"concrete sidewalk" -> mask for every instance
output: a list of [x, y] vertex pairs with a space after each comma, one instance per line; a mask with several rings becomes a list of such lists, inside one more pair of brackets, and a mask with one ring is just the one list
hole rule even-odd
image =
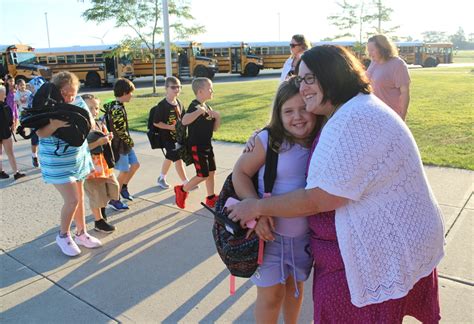
[[[0, 181], [1, 236], [0, 241], [0, 305], [2, 323], [106, 323], [110, 322], [223, 323], [253, 323], [253, 306], [257, 291], [248, 280], [237, 279], [237, 293], [229, 297], [228, 273], [216, 253], [211, 234], [212, 216], [199, 205], [205, 196], [204, 186], [190, 194], [186, 211], [175, 207], [173, 190], [160, 190], [155, 184], [163, 159], [161, 151], [149, 149], [145, 134], [133, 133], [141, 168], [129, 186], [136, 199], [131, 203], [129, 211], [119, 213], [108, 210], [109, 219], [118, 230], [108, 235], [93, 231], [93, 218], [88, 215], [88, 225], [92, 234], [100, 238], [105, 246], [94, 250], [83, 249], [81, 256], [73, 258], [64, 257], [54, 241], [58, 226], [62, 198], [52, 186], [43, 184], [39, 170], [31, 168], [29, 142], [21, 141], [15, 144], [15, 151], [19, 164], [28, 176], [15, 182], [11, 179]], [[474, 287], [473, 258], [474, 200], [472, 196], [474, 172], [448, 168], [426, 167], [431, 185], [444, 213], [447, 237], [446, 256], [438, 268], [440, 279], [440, 295], [443, 323], [474, 323]], [[217, 192], [243, 149], [240, 144], [214, 143], [218, 167], [216, 185]], [[306, 283], [305, 298], [300, 323], [309, 323], [312, 319], [311, 280]], [[177, 183], [176, 173], [171, 169], [169, 183]], [[190, 166], [186, 172], [192, 176], [195, 172]], [[4, 161], [4, 168], [10, 173], [8, 162]]]

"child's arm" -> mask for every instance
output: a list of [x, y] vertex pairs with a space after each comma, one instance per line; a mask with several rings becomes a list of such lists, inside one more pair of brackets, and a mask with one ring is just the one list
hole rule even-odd
[[125, 142], [125, 143], [131, 147], [133, 146], [133, 142], [132, 138], [128, 135], [125, 118], [125, 114], [124, 114], [122, 109], [113, 109], [111, 112], [113, 127], [119, 138]]
[[175, 122], [171, 125], [169, 125], [165, 123], [160, 121], [159, 123], [153, 123], [154, 126], [158, 128], [168, 130], [175, 131]]
[[88, 143], [89, 150], [92, 150], [98, 147], [106, 144], [109, 143], [110, 139], [111, 139], [110, 136], [107, 136], [99, 138], [93, 142]]
[[205, 108], [202, 106], [200, 105], [195, 107], [197, 108], [195, 111], [191, 112], [187, 112], [187, 113], [183, 115], [182, 122], [183, 125], [188, 125], [192, 123], [200, 116], [205, 114], [206, 112]]
[[210, 111], [209, 114], [211, 117], [215, 119], [214, 122], [214, 126], [213, 130], [216, 131], [217, 131], [220, 126], [221, 122], [221, 120], [220, 113], [216, 111]]

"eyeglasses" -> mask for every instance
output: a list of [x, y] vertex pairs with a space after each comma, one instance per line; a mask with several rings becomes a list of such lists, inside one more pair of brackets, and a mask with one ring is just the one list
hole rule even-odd
[[83, 100], [98, 99], [95, 95], [91, 94], [82, 94], [81, 97]]
[[316, 74], [310, 73], [308, 74], [307, 74], [303, 77], [298, 76], [295, 78], [295, 82], [298, 87], [300, 86], [303, 81], [304, 81], [305, 84], [310, 85], [314, 84], [315, 83], [317, 79], [315, 75]]
[[302, 44], [298, 43], [291, 43], [288, 45], [292, 48], [297, 47], [295, 46], [299, 46]]
[[182, 89], [182, 86], [181, 85], [173, 85], [168, 87], [171, 88], [173, 90], [177, 90], [180, 89], [178, 90]]

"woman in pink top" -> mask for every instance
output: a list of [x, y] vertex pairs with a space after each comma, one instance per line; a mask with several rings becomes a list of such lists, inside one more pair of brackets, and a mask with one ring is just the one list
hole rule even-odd
[[410, 79], [407, 67], [404, 61], [398, 57], [398, 51], [395, 45], [384, 35], [376, 35], [369, 38], [367, 48], [369, 55], [371, 59], [371, 63], [367, 71], [367, 75], [370, 80], [374, 94], [390, 107], [405, 121], [410, 98], [409, 89]]

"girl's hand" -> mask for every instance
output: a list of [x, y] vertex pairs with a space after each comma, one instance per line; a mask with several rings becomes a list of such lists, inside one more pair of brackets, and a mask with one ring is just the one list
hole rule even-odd
[[245, 146], [243, 152], [244, 153], [252, 152], [254, 150], [255, 146], [256, 138], [258, 134], [261, 130], [258, 130], [254, 131], [245, 144]]
[[267, 216], [264, 216], [260, 217], [255, 228], [255, 231], [259, 238], [264, 240], [265, 241], [272, 241], [275, 239], [273, 234], [274, 228], [274, 221], [272, 217]]
[[50, 119], [50, 124], [52, 128], [56, 130], [60, 128], [67, 127], [71, 126], [70, 125], [68, 122], [56, 119]]

